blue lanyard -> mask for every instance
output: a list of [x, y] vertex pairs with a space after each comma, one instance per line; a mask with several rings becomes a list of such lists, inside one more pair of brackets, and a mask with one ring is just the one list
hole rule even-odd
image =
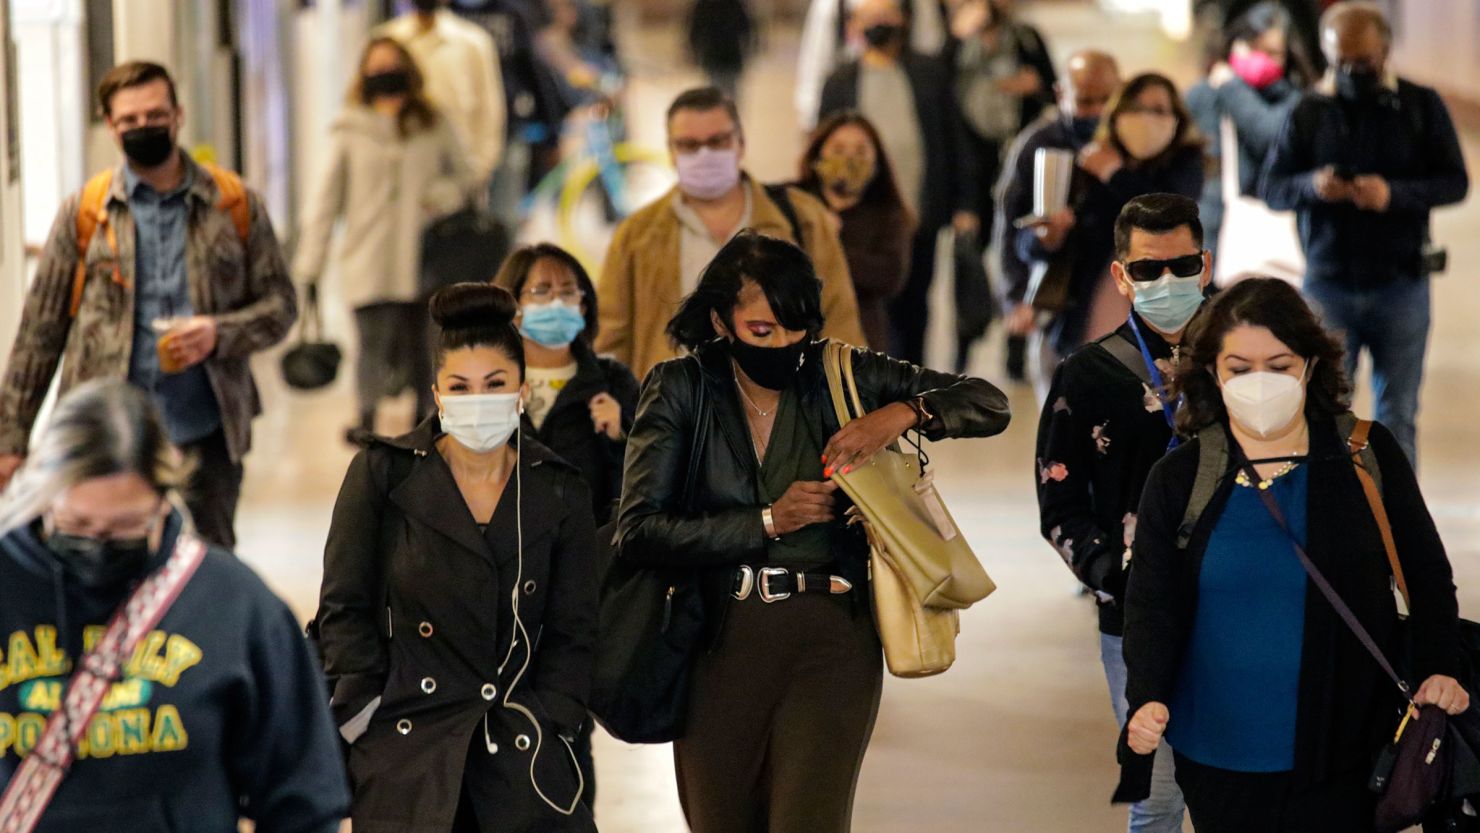
[[1132, 313], [1127, 320], [1134, 334], [1145, 365], [1155, 387], [1153, 393], [1161, 404], [1166, 423], [1172, 430], [1172, 436], [1167, 447], [1167, 451], [1173, 450], [1180, 444], [1175, 425], [1175, 409], [1165, 398], [1164, 393], [1166, 386], [1164, 379], [1151, 354], [1134, 315]]

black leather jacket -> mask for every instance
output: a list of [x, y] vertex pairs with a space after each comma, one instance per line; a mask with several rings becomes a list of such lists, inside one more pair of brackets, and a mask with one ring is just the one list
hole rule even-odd
[[[617, 535], [620, 557], [640, 565], [702, 568], [706, 609], [720, 612], [737, 564], [765, 563], [767, 539], [762, 523], [758, 465], [736, 388], [729, 353], [721, 342], [702, 346], [693, 356], [666, 361], [655, 368], [646, 381], [629, 438]], [[1007, 396], [987, 381], [923, 369], [864, 349], [854, 349], [855, 381], [867, 411], [922, 396], [934, 418], [923, 433], [931, 440], [992, 436], [1005, 430], [1010, 418]], [[798, 380], [804, 411], [822, 427], [821, 436], [830, 438], [839, 428], [821, 361], [824, 341], [809, 346]], [[866, 587], [867, 545], [857, 528], [848, 529], [840, 519], [834, 527], [839, 573]], [[692, 442], [696, 435], [700, 384], [709, 397], [710, 426], [700, 456], [691, 513], [683, 493]], [[711, 613], [709, 623], [716, 633], [722, 617]]]

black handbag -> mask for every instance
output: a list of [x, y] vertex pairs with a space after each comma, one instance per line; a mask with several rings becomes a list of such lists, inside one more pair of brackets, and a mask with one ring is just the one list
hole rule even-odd
[[310, 283], [305, 289], [305, 299], [304, 310], [300, 326], [298, 343], [284, 354], [281, 360], [281, 368], [286, 384], [300, 390], [316, 390], [334, 383], [342, 358], [340, 348], [334, 343], [323, 340], [323, 325], [316, 284]]
[[493, 279], [510, 250], [510, 236], [504, 226], [488, 212], [470, 205], [430, 223], [423, 235], [420, 279], [422, 296], [428, 297], [443, 287], [462, 282], [487, 283]]
[[[705, 614], [697, 568], [637, 567], [615, 550], [616, 520], [598, 530], [598, 545], [604, 549], [604, 575], [602, 579], [590, 711], [611, 736], [628, 743], [667, 743], [682, 737], [689, 698], [690, 667], [702, 641]], [[697, 429], [690, 449], [683, 498], [686, 510], [694, 508], [696, 479], [709, 428], [709, 403], [701, 372], [695, 411]]]
[[[1395, 685], [1408, 703], [1392, 740], [1378, 754], [1368, 786], [1378, 797], [1374, 826], [1378, 833], [1398, 833], [1428, 820], [1438, 830], [1462, 830], [1434, 817], [1449, 814], [1451, 823], [1461, 821], [1460, 805], [1464, 797], [1480, 788], [1480, 761], [1471, 742], [1480, 738], [1473, 730], [1474, 710], [1453, 718], [1434, 705], [1417, 706], [1410, 686], [1398, 673], [1376, 642], [1317, 567], [1290, 530], [1275, 499], [1266, 489], [1257, 489], [1260, 498], [1280, 528], [1285, 531], [1304, 570], [1347, 627]], [[1348, 441], [1355, 470], [1383, 540], [1395, 582], [1406, 603], [1410, 598], [1386, 511], [1376, 483], [1359, 456], [1367, 448], [1371, 421], [1360, 421]], [[1476, 625], [1461, 621], [1462, 653], [1472, 667]], [[1239, 464], [1254, 484], [1260, 481], [1252, 463], [1238, 450]], [[1469, 686], [1472, 674], [1463, 674], [1463, 685]]]

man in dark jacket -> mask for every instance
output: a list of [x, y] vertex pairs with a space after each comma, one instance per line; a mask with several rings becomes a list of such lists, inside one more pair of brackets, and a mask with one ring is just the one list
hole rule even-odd
[[1338, 3], [1322, 20], [1322, 39], [1332, 71], [1293, 111], [1266, 163], [1261, 194], [1274, 210], [1296, 210], [1307, 263], [1305, 293], [1321, 307], [1328, 325], [1345, 331], [1349, 374], [1364, 346], [1372, 353], [1378, 420], [1390, 428], [1410, 460], [1416, 460], [1416, 421], [1430, 321], [1428, 242], [1430, 210], [1463, 200], [1469, 185], [1458, 138], [1447, 110], [1436, 91], [1398, 78], [1386, 70], [1392, 30], [1380, 11], [1368, 4]]
[[922, 365], [929, 312], [928, 296], [933, 275], [937, 232], [951, 224], [961, 233], [976, 232], [980, 222], [972, 207], [975, 198], [974, 171], [965, 149], [965, 126], [951, 90], [949, 73], [941, 62], [912, 52], [906, 44], [905, 16], [897, 0], [865, 0], [854, 12], [850, 25], [868, 44], [860, 58], [837, 69], [824, 85], [818, 121], [838, 111], [858, 109], [877, 127], [906, 202], [919, 217], [906, 288], [892, 305], [893, 356]]
[[[1183, 195], [1155, 194], [1131, 200], [1116, 220], [1114, 277], [1119, 291], [1132, 299], [1135, 312], [1122, 328], [1074, 352], [1059, 365], [1039, 425], [1036, 474], [1042, 532], [1079, 579], [1095, 592], [1099, 607], [1102, 658], [1117, 721], [1127, 720], [1126, 669], [1121, 650], [1127, 557], [1135, 533], [1137, 508], [1148, 473], [1173, 444], [1172, 414], [1177, 404], [1165, 398], [1182, 335], [1211, 279], [1211, 256], [1205, 251], [1197, 204]], [[1155, 782], [1149, 798], [1132, 806], [1130, 830], [1175, 833], [1182, 829], [1183, 801], [1174, 779], [1170, 748], [1157, 753]]]
[[[1019, 236], [1035, 236], [1035, 229], [1018, 230], [1013, 222], [1033, 214], [1034, 197], [1035, 155], [1040, 148], [1069, 150], [1077, 154], [1091, 140], [1109, 100], [1121, 83], [1119, 71], [1114, 58], [1103, 52], [1088, 50], [1071, 55], [1063, 82], [1056, 86], [1059, 100], [1059, 112], [1047, 114], [1020, 134], [1009, 149], [995, 192], [997, 206], [992, 233], [992, 249], [999, 257], [997, 268], [1005, 305], [1009, 309], [1008, 326], [1011, 333], [1026, 335], [1033, 330], [1034, 310], [1024, 302], [1033, 265], [1022, 255]], [[1030, 367], [1030, 376], [1046, 376], [1036, 363]], [[1041, 377], [1034, 382], [1041, 388], [1047, 380]]]

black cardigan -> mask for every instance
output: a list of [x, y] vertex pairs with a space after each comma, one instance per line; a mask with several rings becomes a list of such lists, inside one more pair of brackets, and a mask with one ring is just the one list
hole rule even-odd
[[[1231, 471], [1199, 519], [1185, 552], [1174, 546], [1199, 462], [1198, 440], [1177, 448], [1152, 469], [1143, 492], [1125, 604], [1124, 654], [1128, 670], [1127, 696], [1130, 716], [1148, 702], [1168, 702], [1175, 688], [1195, 613], [1202, 559], [1212, 532], [1234, 486]], [[1396, 728], [1403, 704], [1395, 689], [1315, 587], [1308, 584], [1296, 735], [1295, 777], [1299, 785], [1315, 784], [1337, 773], [1368, 768], [1384, 737]], [[1385, 549], [1350, 458], [1331, 418], [1311, 417], [1307, 550], [1313, 561], [1388, 655], [1401, 659], [1399, 622]], [[1405, 673], [1414, 687], [1433, 674], [1457, 676], [1459, 663], [1457, 602], [1450, 564], [1413, 472], [1389, 430], [1375, 424], [1370, 441], [1379, 466], [1385, 504], [1412, 599], [1410, 662]], [[1115, 800], [1136, 801], [1149, 795], [1152, 757], [1133, 754], [1122, 732], [1119, 751], [1123, 777]]]

